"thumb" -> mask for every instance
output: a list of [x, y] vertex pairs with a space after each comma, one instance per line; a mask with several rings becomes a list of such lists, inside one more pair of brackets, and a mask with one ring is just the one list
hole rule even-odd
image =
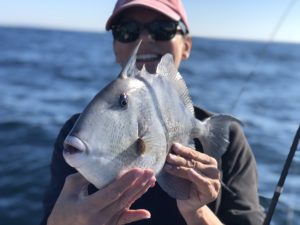
[[89, 183], [80, 173], [76, 173], [74, 174], [68, 175], [65, 180], [64, 186], [63, 187], [62, 192], [68, 193], [68, 195], [85, 195], [87, 194], [87, 190]]

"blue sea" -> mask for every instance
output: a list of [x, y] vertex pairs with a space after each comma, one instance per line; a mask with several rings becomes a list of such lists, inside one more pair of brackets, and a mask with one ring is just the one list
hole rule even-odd
[[[49, 168], [53, 143], [63, 123], [73, 114], [81, 111], [93, 96], [109, 82], [115, 78], [121, 69], [115, 64], [112, 49], [112, 39], [110, 33], [90, 33], [22, 28], [0, 27], [0, 34], [0, 212], [0, 223], [4, 225], [18, 224], [19, 225], [38, 224], [42, 214], [42, 198], [45, 187], [49, 181], [50, 172]], [[211, 111], [233, 114], [241, 120], [257, 161], [259, 181], [259, 194], [265, 207], [269, 204], [296, 131], [300, 122], [300, 44], [251, 42], [231, 40], [203, 39], [194, 37], [193, 42], [193, 50], [189, 61], [184, 62], [180, 70], [186, 81], [194, 103]], [[300, 156], [298, 148], [281, 197], [272, 220], [273, 225], [300, 224]]]

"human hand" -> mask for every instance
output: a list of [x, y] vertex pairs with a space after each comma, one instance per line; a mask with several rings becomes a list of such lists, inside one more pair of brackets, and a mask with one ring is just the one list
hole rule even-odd
[[177, 200], [177, 204], [181, 214], [189, 214], [194, 213], [200, 208], [204, 206], [217, 198], [221, 185], [219, 172], [217, 168], [217, 161], [213, 158], [205, 154], [199, 152], [193, 149], [180, 145], [182, 144], [175, 143], [172, 147], [172, 151], [176, 154], [169, 153], [167, 157], [167, 162], [164, 168], [167, 172], [175, 176], [185, 179], [187, 179], [192, 182], [190, 193], [190, 198], [185, 200]]
[[149, 211], [143, 209], [131, 210], [130, 206], [139, 198], [151, 187], [155, 185], [155, 180], [152, 170], [132, 169], [124, 174], [102, 189], [88, 196], [87, 190], [89, 183], [78, 173], [70, 175], [67, 177], [63, 188], [57, 201], [48, 219], [48, 225], [71, 225], [75, 224], [80, 225], [107, 225], [121, 225], [148, 218], [150, 218], [151, 215]]

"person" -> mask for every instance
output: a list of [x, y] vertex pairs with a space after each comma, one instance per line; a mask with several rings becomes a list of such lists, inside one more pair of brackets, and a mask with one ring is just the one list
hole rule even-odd
[[[77, 171], [66, 164], [62, 155], [64, 139], [78, 118], [78, 113], [65, 123], [58, 136], [54, 148], [51, 165], [51, 180], [46, 192], [44, 200], [44, 216], [41, 224], [56, 225], [79, 224], [83, 225], [102, 224], [119, 225], [131, 223], [136, 224], [170, 224], [174, 225], [189, 224], [262, 224], [264, 216], [258, 201], [256, 164], [253, 154], [241, 128], [239, 124], [232, 124], [230, 128], [230, 143], [226, 152], [221, 159], [215, 159], [205, 154], [199, 141], [195, 139], [195, 149], [180, 145], [180, 143], [174, 143], [170, 154], [168, 154], [164, 170], [173, 175], [190, 180], [193, 184], [190, 191], [190, 198], [185, 200], [177, 200], [170, 197], [155, 183], [155, 178], [152, 171], [147, 169], [134, 168], [116, 179], [110, 184], [99, 190], [88, 183]], [[171, 53], [178, 69], [182, 60], [188, 60], [193, 45], [186, 14], [181, 0], [118, 0], [112, 13], [106, 24], [106, 30], [112, 30], [114, 52], [117, 64], [124, 66], [137, 43], [142, 40], [137, 57], [137, 67], [140, 68], [145, 64], [147, 70], [151, 73], [155, 72], [157, 64], [165, 53]], [[212, 113], [195, 106], [195, 117], [201, 120], [210, 117]]]

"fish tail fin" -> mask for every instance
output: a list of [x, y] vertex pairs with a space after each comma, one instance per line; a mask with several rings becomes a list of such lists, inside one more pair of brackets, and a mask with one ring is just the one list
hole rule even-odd
[[193, 131], [193, 136], [198, 139], [199, 139], [202, 145], [204, 152], [209, 155], [217, 159], [221, 157], [226, 151], [229, 144], [229, 140], [230, 126], [233, 123], [237, 123], [242, 124], [241, 121], [230, 115], [218, 114], [220, 115], [214, 115], [208, 118], [202, 122], [198, 120], [196, 127]]

